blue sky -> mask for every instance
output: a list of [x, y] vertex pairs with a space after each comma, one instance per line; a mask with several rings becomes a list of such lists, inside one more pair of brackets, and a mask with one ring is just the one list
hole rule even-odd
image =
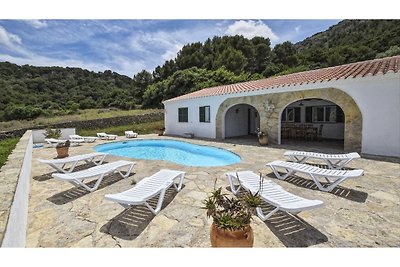
[[0, 61], [7, 61], [21, 65], [26, 64], [38, 66], [60, 66], [79, 67], [94, 71], [111, 70], [131, 77], [136, 73], [144, 69], [151, 72], [158, 65], [162, 65], [166, 60], [173, 59], [184, 44], [198, 41], [203, 42], [208, 38], [216, 36], [240, 34], [248, 38], [256, 36], [270, 37], [272, 45], [286, 41], [298, 42], [314, 34], [325, 30], [341, 20], [258, 20], [254, 19], [232, 20], [102, 20], [0, 20]]

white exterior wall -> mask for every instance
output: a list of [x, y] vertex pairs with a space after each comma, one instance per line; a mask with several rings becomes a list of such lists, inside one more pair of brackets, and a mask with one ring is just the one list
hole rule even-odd
[[[45, 130], [44, 129], [40, 129], [38, 130], [34, 130], [32, 131], [33, 139], [33, 143], [43, 143], [45, 142], [45, 138], [44, 134]], [[59, 139], [64, 140], [65, 140], [69, 139], [69, 135], [75, 135], [76, 133], [76, 132], [75, 128], [61, 128], [61, 135]]]
[[[215, 120], [218, 110], [219, 106], [226, 98], [226, 96], [216, 96], [212, 97], [189, 100], [173, 101], [164, 103], [165, 107], [165, 111], [164, 115], [165, 119], [165, 133], [168, 135], [177, 135], [182, 136], [186, 133], [193, 133], [197, 137], [212, 138], [216, 138], [216, 129]], [[199, 106], [210, 106], [210, 123], [199, 122]], [[178, 122], [178, 108], [182, 107], [188, 107], [188, 123]]]
[[[215, 138], [216, 134], [215, 119], [219, 106], [225, 99], [242, 96], [257, 95], [315, 89], [331, 88], [332, 87], [342, 90], [351, 96], [358, 106], [362, 114], [363, 119], [362, 130], [362, 153], [377, 155], [393, 156], [400, 157], [400, 73], [389, 73], [384, 75], [369, 76], [362, 78], [356, 78], [340, 79], [336, 81], [322, 82], [270, 89], [256, 91], [199, 98], [164, 102], [165, 108], [165, 120], [166, 134], [181, 135], [186, 132], [194, 133], [198, 137]], [[209, 104], [211, 112], [211, 123], [199, 123], [199, 119], [198, 108]], [[189, 123], [178, 123], [178, 107], [189, 107]]]
[[377, 155], [395, 156], [400, 158], [400, 73], [396, 74], [379, 76], [374, 79], [370, 78], [360, 79], [358, 83], [351, 84], [346, 91], [354, 99], [361, 111], [363, 118], [362, 141], [362, 153]]

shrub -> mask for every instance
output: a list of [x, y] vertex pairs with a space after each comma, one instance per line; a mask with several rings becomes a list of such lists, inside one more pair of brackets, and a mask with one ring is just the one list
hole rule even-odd
[[[226, 195], [221, 193], [222, 188], [221, 187], [218, 189], [213, 191], [211, 196], [203, 201], [204, 206], [203, 208], [207, 210], [207, 216], [213, 218], [213, 221], [216, 227], [223, 229], [228, 229], [232, 230], [237, 229], [243, 229], [246, 225], [250, 224], [251, 218], [255, 211], [256, 207], [261, 204], [261, 199], [258, 195], [258, 191], [256, 194], [246, 193], [243, 199], [231, 198], [227, 197]], [[262, 184], [262, 179], [260, 176], [260, 189]]]
[[61, 130], [59, 129], [55, 129], [47, 128], [43, 134], [45, 137], [46, 138], [51, 138], [58, 139], [61, 135]]
[[8, 106], [4, 111], [4, 116], [5, 120], [9, 121], [10, 120], [26, 120], [33, 119], [38, 117], [44, 113], [42, 109], [38, 107], [28, 105], [26, 106]]

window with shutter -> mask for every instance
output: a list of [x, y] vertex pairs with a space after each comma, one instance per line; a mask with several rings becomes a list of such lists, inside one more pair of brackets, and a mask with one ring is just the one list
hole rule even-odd
[[201, 106], [203, 107], [199, 107], [199, 121], [202, 122], [209, 123], [210, 121], [210, 106]]
[[178, 108], [178, 122], [188, 122], [188, 108], [186, 107], [182, 108]]

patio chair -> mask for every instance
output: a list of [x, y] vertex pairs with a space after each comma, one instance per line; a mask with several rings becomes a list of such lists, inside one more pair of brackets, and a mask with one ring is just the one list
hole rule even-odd
[[322, 160], [327, 164], [330, 169], [341, 169], [346, 165], [352, 161], [354, 159], [360, 158], [360, 155], [356, 152], [349, 153], [345, 154], [328, 154], [311, 152], [301, 151], [288, 151], [284, 153], [285, 154], [283, 155], [289, 157], [291, 161], [299, 163], [304, 163], [308, 160], [312, 158], [314, 159], [318, 159]]
[[82, 142], [89, 143], [95, 142], [98, 138], [99, 137], [88, 136], [82, 137], [84, 136], [76, 135], [69, 135], [69, 140], [72, 141], [78, 141]]
[[136, 132], [130, 131], [125, 131], [125, 134], [126, 138], [136, 138], [138, 135]]
[[[260, 219], [264, 221], [271, 217], [275, 213], [279, 211], [287, 212], [292, 214], [296, 214], [302, 211], [311, 209], [323, 206], [323, 202], [319, 200], [310, 200], [290, 193], [286, 191], [279, 185], [269, 180], [265, 180], [260, 181], [260, 176], [251, 171], [242, 171], [238, 172], [230, 172], [226, 174], [232, 192], [236, 195], [241, 187], [253, 194], [259, 192], [259, 196], [266, 202], [276, 207], [266, 215], [260, 207], [256, 207], [257, 214]], [[239, 186], [235, 186], [235, 181], [239, 182]]]
[[58, 139], [50, 138], [46, 138], [45, 140], [47, 144], [51, 146], [51, 147], [55, 147], [58, 145], [56, 144], [63, 143], [64, 143], [68, 140]]
[[[62, 181], [66, 181], [78, 187], [82, 187], [88, 191], [91, 192], [95, 191], [99, 186], [105, 175], [111, 174], [117, 172], [124, 178], [127, 178], [130, 174], [133, 168], [136, 163], [128, 161], [122, 160], [113, 162], [97, 166], [84, 170], [71, 173], [55, 173], [51, 176]], [[97, 178], [97, 182], [91, 187], [82, 182], [85, 180], [91, 178]], [[120, 171], [125, 168], [127, 168], [127, 172], [124, 174]]]
[[[68, 140], [57, 139], [51, 138], [49, 138], [47, 139], [44, 140], [52, 147], [56, 147], [59, 143], [64, 143]], [[70, 139], [69, 140], [71, 145], [75, 145], [75, 146], [79, 145], [84, 142], [84, 140]]]
[[320, 125], [318, 128], [317, 133], [317, 139], [318, 141], [322, 141], [323, 126], [325, 125], [321, 124]]
[[[84, 161], [88, 163], [92, 162], [97, 165], [101, 165], [108, 154], [104, 153], [97, 152], [95, 153], [94, 153], [79, 155], [74, 156], [60, 159], [55, 159], [49, 160], [39, 159], [39, 162], [50, 165], [52, 167], [61, 173], [69, 173], [73, 171], [76, 166], [80, 161]], [[69, 168], [65, 168], [65, 167], [71, 165]]]
[[100, 138], [102, 140], [115, 140], [117, 137], [117, 135], [112, 134], [108, 134], [103, 132], [101, 133], [97, 133], [98, 138]]
[[[268, 166], [272, 169], [277, 178], [283, 180], [289, 176], [298, 172], [306, 174], [310, 176], [317, 186], [321, 191], [330, 192], [339, 184], [349, 178], [355, 178], [363, 175], [364, 170], [337, 170], [325, 169], [305, 164], [290, 162], [281, 161], [277, 160], [266, 164]], [[324, 178], [330, 185], [323, 186], [318, 178]], [[278, 169], [282, 171], [284, 174], [279, 174]], [[332, 182], [331, 179], [335, 179]]]
[[[167, 189], [173, 184], [177, 192], [181, 190], [185, 173], [181, 171], [163, 169], [158, 172], [154, 174], [149, 177], [144, 178], [140, 181], [132, 188], [120, 193], [113, 194], [109, 194], [105, 195], [106, 200], [114, 201], [127, 208], [133, 205], [139, 205], [144, 204], [155, 216], [159, 213], [161, 209]], [[154, 209], [147, 201], [157, 195], [159, 195], [157, 204]], [[176, 185], [175, 180], [178, 180]]]

